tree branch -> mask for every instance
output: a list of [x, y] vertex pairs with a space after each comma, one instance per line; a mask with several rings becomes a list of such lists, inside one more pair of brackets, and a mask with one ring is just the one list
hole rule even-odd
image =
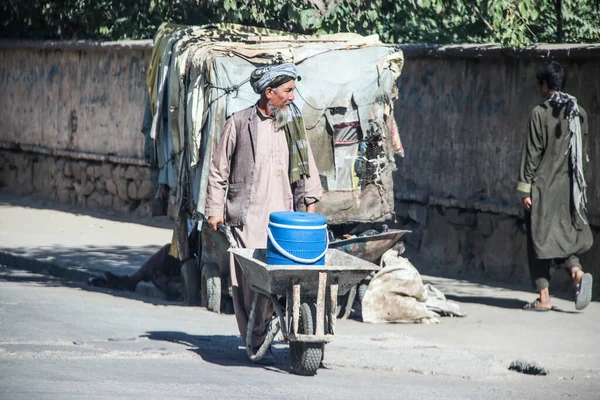
[[563, 23], [562, 4], [562, 0], [555, 0], [555, 8], [557, 20], [557, 35], [556, 37], [557, 43], [561, 43], [563, 40]]
[[476, 1], [473, 1], [473, 6], [474, 10], [479, 17], [490, 31], [494, 32], [494, 30], [493, 28], [484, 17], [477, 6], [477, 5]]

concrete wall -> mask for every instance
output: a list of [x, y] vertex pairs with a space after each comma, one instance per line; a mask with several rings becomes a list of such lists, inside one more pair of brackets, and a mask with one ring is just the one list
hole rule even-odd
[[[476, 276], [520, 283], [529, 281], [522, 211], [515, 190], [526, 126], [531, 109], [541, 102], [535, 77], [537, 66], [545, 59], [552, 58], [564, 63], [568, 71], [567, 91], [578, 98], [590, 117], [590, 163], [587, 167], [589, 210], [595, 236], [595, 246], [581, 259], [585, 267], [600, 277], [600, 233], [600, 90], [600, 46], [542, 46], [517, 52], [503, 50], [493, 46], [420, 47], [404, 46], [406, 62], [399, 88], [396, 116], [407, 157], [398, 161], [399, 170], [394, 177], [398, 216], [404, 225], [415, 230], [408, 238], [411, 256], [421, 271], [469, 277]], [[557, 274], [556, 286], [563, 286], [565, 274]]]
[[566, 91], [577, 97], [590, 116], [590, 134], [589, 154], [592, 162], [587, 167], [589, 210], [594, 220], [600, 225], [600, 137], [598, 130], [600, 119], [600, 46], [589, 46], [582, 49], [575, 46], [568, 54], [563, 48], [548, 47], [514, 53], [507, 53], [498, 48], [456, 47], [444, 47], [432, 50], [408, 46], [405, 50], [407, 60], [399, 86], [399, 98], [396, 104], [396, 116], [407, 157], [401, 160], [395, 183], [398, 199], [418, 200], [449, 205], [517, 214], [515, 190], [525, 130], [531, 109], [541, 101], [535, 76], [539, 62], [550, 57], [564, 63], [568, 71]]
[[151, 52], [151, 43], [147, 41], [126, 43], [54, 42], [14, 42], [0, 41], [0, 141], [5, 148], [17, 144], [25, 149], [42, 150], [112, 156], [130, 163], [137, 161], [143, 163], [143, 136], [140, 132], [143, 115], [146, 90], [145, 79]]

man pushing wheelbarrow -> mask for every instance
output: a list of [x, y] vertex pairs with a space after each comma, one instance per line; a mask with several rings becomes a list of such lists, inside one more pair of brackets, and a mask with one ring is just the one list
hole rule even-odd
[[[232, 115], [226, 124], [224, 132], [214, 152], [209, 175], [208, 192], [205, 210], [210, 228], [217, 230], [218, 225], [223, 223], [231, 227], [234, 238], [240, 248], [266, 248], [269, 214], [280, 211], [301, 211], [314, 212], [316, 204], [322, 196], [322, 189], [315, 163], [306, 134], [301, 114], [293, 102], [297, 74], [295, 64], [285, 63], [259, 68], [253, 72], [250, 81], [254, 91], [261, 96], [256, 104]], [[256, 352], [264, 342], [274, 309], [271, 301], [262, 295], [255, 306], [256, 322], [251, 338], [246, 335], [254, 295], [246, 277], [232, 255], [230, 260], [230, 271], [234, 311], [241, 336]], [[270, 348], [258, 362], [271, 365], [275, 362]]]

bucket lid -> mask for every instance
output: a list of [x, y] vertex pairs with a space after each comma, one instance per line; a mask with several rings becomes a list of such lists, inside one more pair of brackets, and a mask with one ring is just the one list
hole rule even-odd
[[320, 226], [326, 224], [327, 220], [325, 216], [319, 214], [303, 212], [274, 212], [270, 214], [270, 222], [286, 225], [299, 226]]

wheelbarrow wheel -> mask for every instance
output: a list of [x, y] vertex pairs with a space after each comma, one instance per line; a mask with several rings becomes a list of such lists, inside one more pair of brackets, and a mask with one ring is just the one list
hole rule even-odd
[[183, 294], [186, 304], [192, 306], [197, 306], [200, 302], [200, 278], [198, 268], [198, 261], [194, 257], [193, 259], [189, 259], [184, 262], [181, 268], [181, 273], [184, 289]]
[[206, 308], [210, 311], [217, 313], [221, 313], [221, 278], [217, 266], [212, 263], [208, 263], [202, 265], [201, 280], [201, 306]]
[[[293, 371], [299, 375], [311, 376], [316, 374], [322, 359], [323, 353], [323, 345], [320, 343], [309, 343], [292, 341], [289, 345], [289, 349], [292, 367]], [[316, 306], [312, 304], [303, 303], [300, 308], [300, 317], [298, 329], [298, 334], [314, 335], [314, 330], [316, 323]]]

